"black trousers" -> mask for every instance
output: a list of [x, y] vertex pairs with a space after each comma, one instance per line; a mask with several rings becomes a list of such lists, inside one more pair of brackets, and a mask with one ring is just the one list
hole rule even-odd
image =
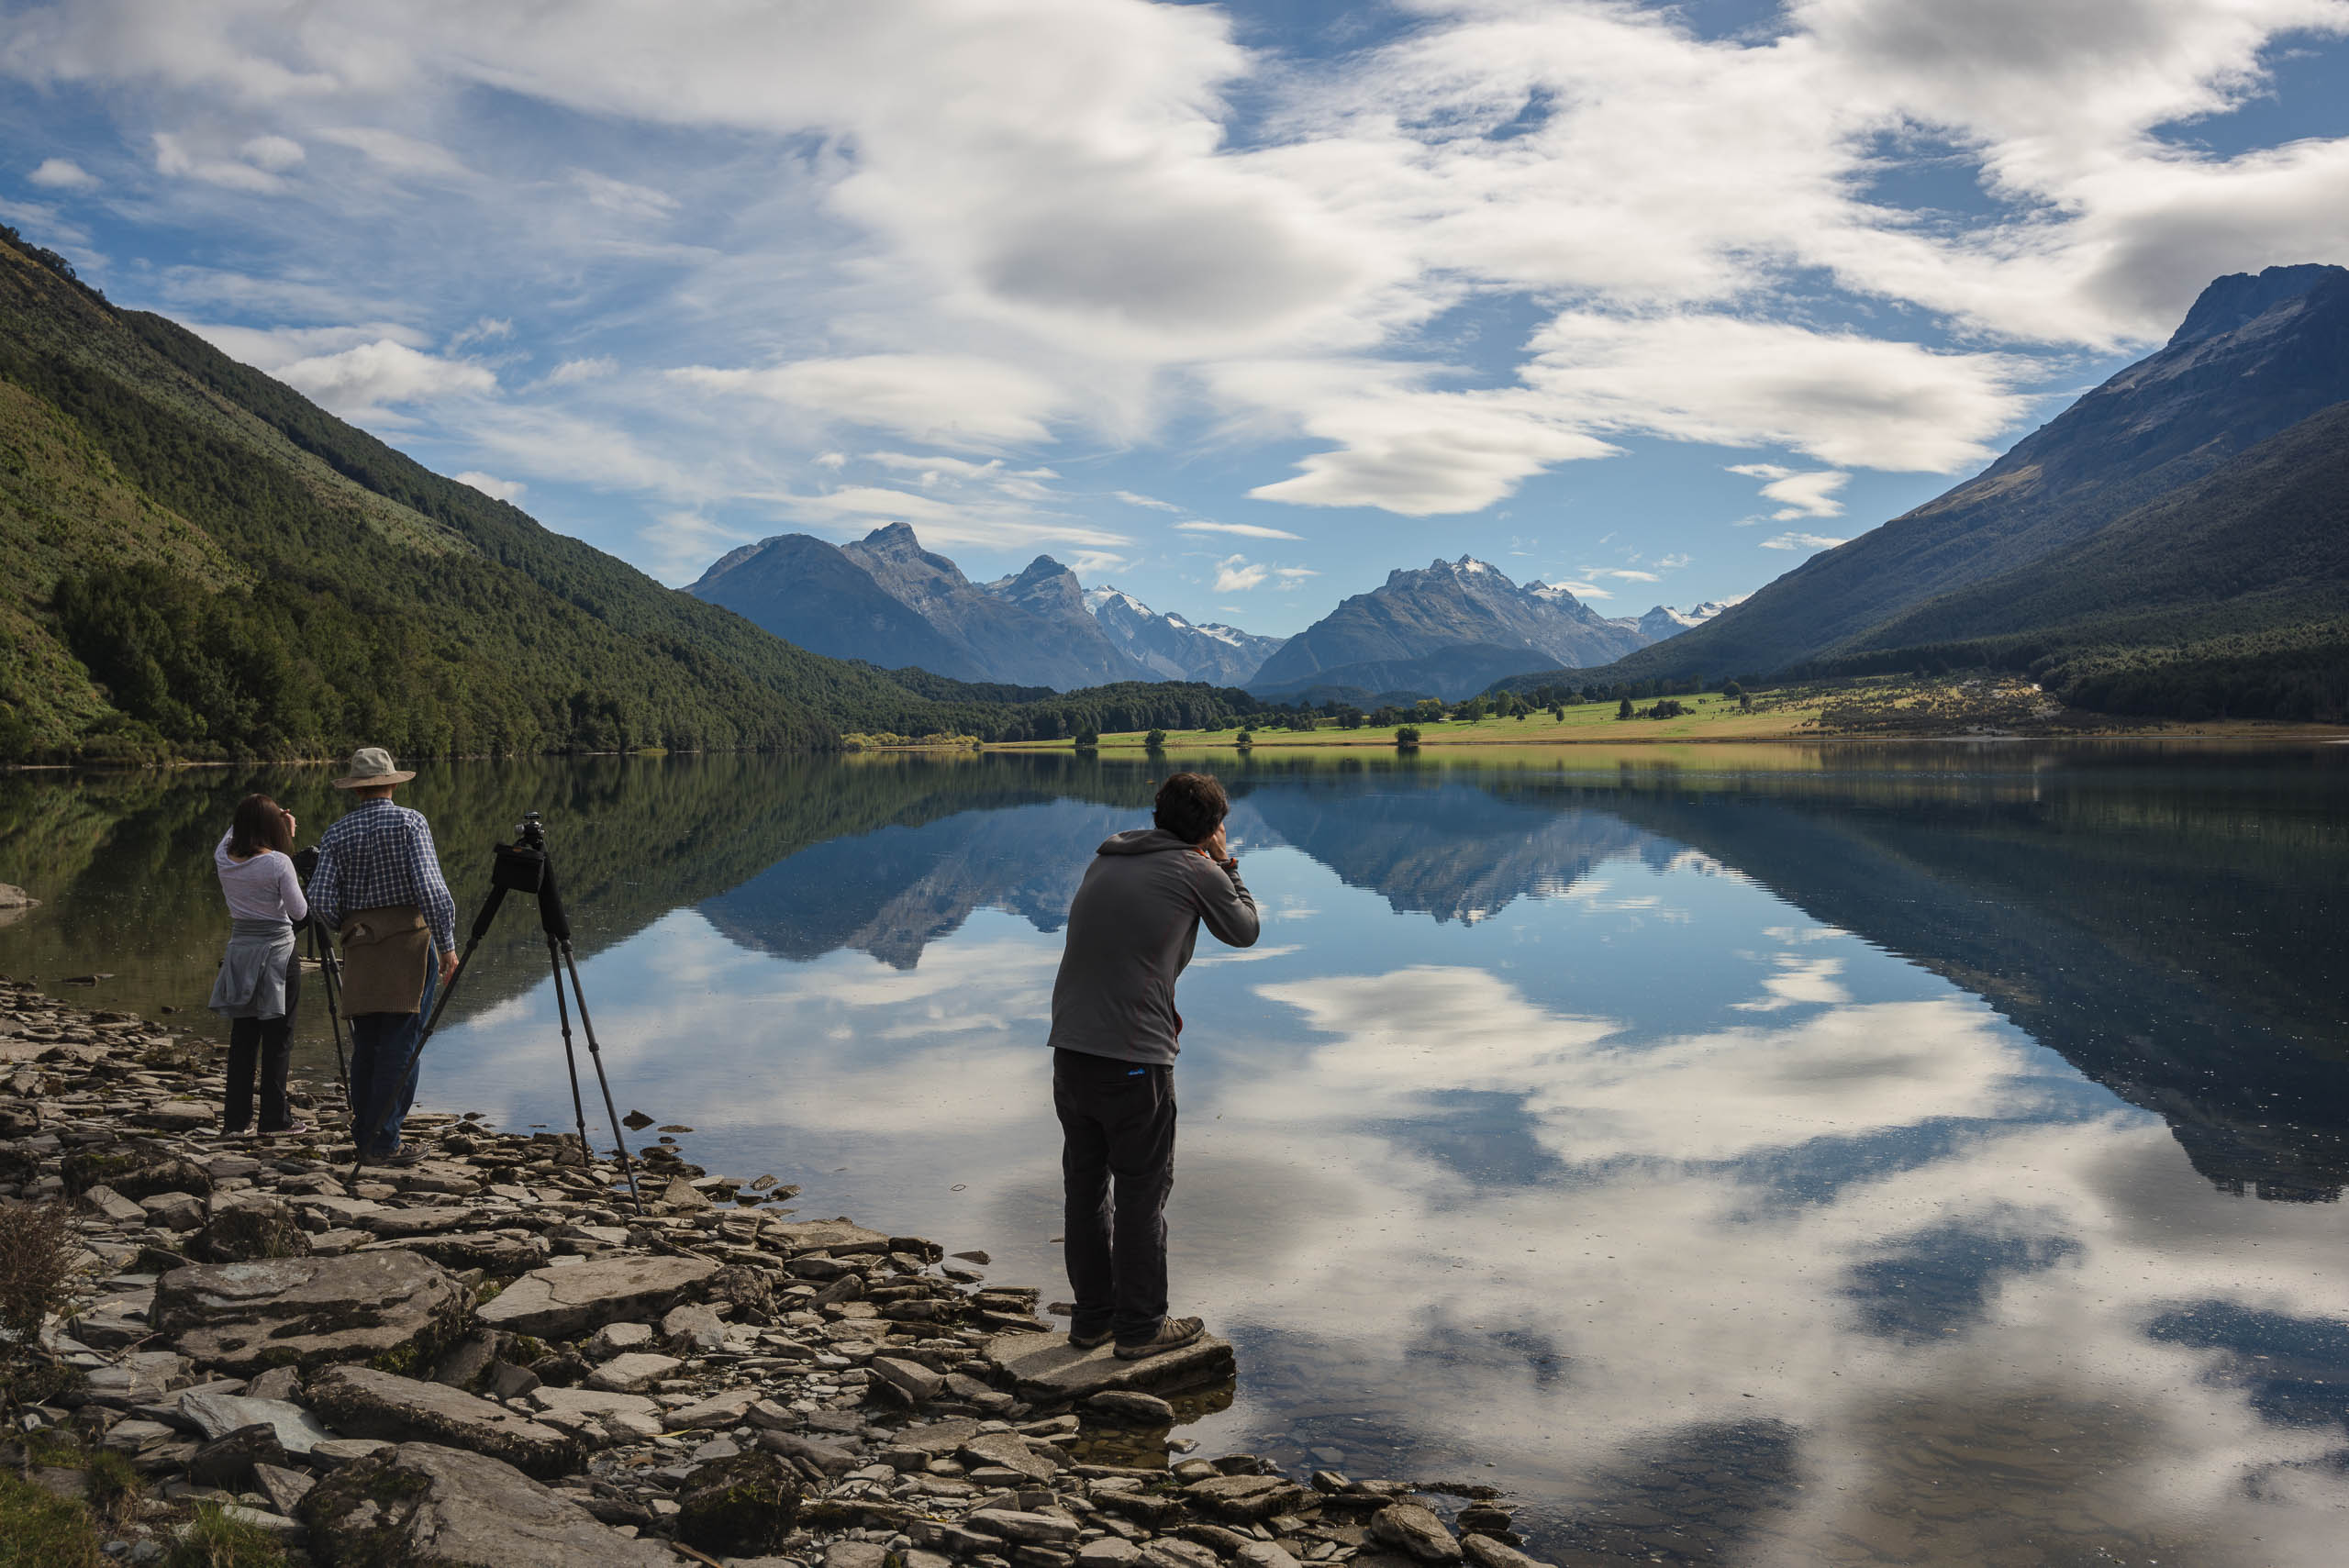
[[1065, 1261], [1075, 1308], [1071, 1332], [1089, 1337], [1111, 1330], [1119, 1342], [1139, 1342], [1153, 1335], [1168, 1306], [1165, 1204], [1172, 1186], [1177, 1116], [1171, 1066], [1149, 1066], [1066, 1051], [1054, 1051], [1054, 1106], [1063, 1131]]
[[257, 1076], [261, 1105], [260, 1131], [284, 1131], [292, 1122], [287, 1099], [291, 1016], [268, 1018], [232, 1018], [223, 1109], [223, 1130], [232, 1133], [246, 1131], [251, 1125]]

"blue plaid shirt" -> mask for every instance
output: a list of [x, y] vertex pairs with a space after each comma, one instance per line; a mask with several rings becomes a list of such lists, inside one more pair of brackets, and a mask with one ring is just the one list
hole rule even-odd
[[424, 816], [384, 798], [363, 801], [328, 828], [318, 842], [319, 859], [307, 890], [311, 913], [328, 930], [338, 930], [345, 917], [361, 910], [411, 905], [419, 908], [441, 953], [454, 952], [455, 904], [440, 872], [429, 827]]

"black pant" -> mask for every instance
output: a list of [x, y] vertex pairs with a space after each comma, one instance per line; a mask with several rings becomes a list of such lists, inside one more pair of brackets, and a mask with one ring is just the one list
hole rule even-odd
[[1054, 1104], [1063, 1132], [1065, 1262], [1074, 1297], [1072, 1333], [1090, 1337], [1109, 1329], [1121, 1343], [1140, 1342], [1154, 1334], [1168, 1305], [1165, 1207], [1172, 1184], [1177, 1115], [1170, 1066], [1149, 1066], [1063, 1050], [1054, 1052]]
[[291, 1120], [287, 1098], [291, 1016], [270, 1018], [236, 1018], [231, 1023], [223, 1119], [225, 1132], [244, 1132], [251, 1124], [256, 1076], [259, 1080], [262, 1132], [284, 1131]]

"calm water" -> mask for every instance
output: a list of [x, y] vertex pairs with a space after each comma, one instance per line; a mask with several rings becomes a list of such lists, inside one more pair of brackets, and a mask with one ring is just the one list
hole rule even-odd
[[[1215, 763], [1234, 787], [1232, 831], [1268, 918], [1257, 949], [1205, 951], [1184, 984], [1183, 1148], [1173, 1218], [1178, 1296], [1241, 1347], [1237, 1397], [1187, 1435], [1301, 1465], [1498, 1485], [1523, 1501], [1531, 1544], [1563, 1562], [2337, 1563], [2349, 1536], [2349, 1250], [2339, 1196], [2349, 1172], [2349, 746], [2263, 752], [2007, 745], [1968, 748], [1725, 748]], [[713, 1170], [803, 1183], [802, 1213], [848, 1215], [995, 1254], [994, 1276], [1059, 1291], [1056, 1140], [1041, 1040], [1066, 903], [1097, 840], [1142, 818], [1153, 778], [1139, 762], [1002, 757], [789, 763], [745, 758], [449, 765], [403, 793], [432, 816], [469, 920], [492, 842], [525, 807], [547, 813], [620, 1105], [689, 1127], [687, 1155]], [[321, 773], [0, 782], [0, 873], [49, 902], [0, 934], [0, 969], [102, 1006], [200, 1012], [223, 931], [208, 851], [239, 792], [268, 787], [319, 830], [336, 809]], [[569, 1119], [542, 945], [512, 910], [428, 1061], [425, 1098], [519, 1126]], [[321, 1016], [306, 1018], [310, 1070], [330, 1071]]]

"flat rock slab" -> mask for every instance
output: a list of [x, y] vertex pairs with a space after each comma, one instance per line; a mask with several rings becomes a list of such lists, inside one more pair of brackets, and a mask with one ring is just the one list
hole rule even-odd
[[532, 1390], [526, 1397], [531, 1405], [542, 1412], [553, 1416], [593, 1418], [612, 1413], [644, 1419], [658, 1426], [662, 1413], [659, 1403], [646, 1396], [574, 1387], [541, 1386]]
[[771, 1223], [763, 1228], [762, 1236], [779, 1240], [786, 1252], [826, 1251], [839, 1257], [888, 1251], [890, 1237], [863, 1228], [843, 1219], [787, 1223]]
[[542, 1480], [559, 1477], [577, 1466], [581, 1456], [576, 1442], [565, 1433], [451, 1386], [397, 1376], [368, 1367], [335, 1367], [311, 1379], [305, 1393], [308, 1403], [343, 1436], [389, 1440], [431, 1442], [488, 1455]]
[[720, 1265], [701, 1260], [672, 1257], [618, 1256], [592, 1259], [578, 1264], [545, 1267], [524, 1275], [476, 1312], [479, 1320], [491, 1327], [550, 1340], [567, 1340], [587, 1334], [609, 1322], [657, 1319], [687, 1290], [717, 1273]]
[[309, 1368], [333, 1363], [365, 1361], [410, 1344], [438, 1344], [452, 1335], [471, 1304], [471, 1293], [448, 1271], [411, 1251], [384, 1252], [190, 1265], [163, 1274], [157, 1286], [151, 1323], [197, 1364], [246, 1375], [285, 1364]]
[[256, 1424], [267, 1424], [273, 1429], [281, 1450], [288, 1455], [306, 1455], [333, 1436], [304, 1408], [286, 1401], [192, 1390], [181, 1395], [178, 1410], [184, 1418], [194, 1423], [206, 1440], [217, 1440]]
[[1030, 1402], [1074, 1403], [1105, 1391], [1186, 1389], [1235, 1376], [1236, 1362], [1230, 1343], [1210, 1334], [1177, 1350], [1137, 1361], [1119, 1361], [1108, 1344], [1086, 1351], [1072, 1347], [1065, 1333], [1008, 1333], [989, 1340], [985, 1352], [990, 1362], [1015, 1380], [1018, 1396]]
[[1303, 1505], [1308, 1496], [1303, 1489], [1279, 1476], [1246, 1475], [1215, 1475], [1185, 1487], [1186, 1496], [1207, 1513], [1230, 1522], [1254, 1523]]
[[593, 1390], [621, 1393], [641, 1393], [653, 1383], [675, 1374], [685, 1362], [674, 1357], [654, 1353], [632, 1352], [618, 1354], [588, 1374], [584, 1386]]
[[300, 1518], [311, 1527], [312, 1554], [333, 1568], [454, 1568], [493, 1564], [499, 1568], [674, 1568], [679, 1560], [663, 1545], [623, 1537], [579, 1507], [501, 1462], [476, 1453], [425, 1443], [402, 1443], [347, 1465], [319, 1482], [301, 1499]]

